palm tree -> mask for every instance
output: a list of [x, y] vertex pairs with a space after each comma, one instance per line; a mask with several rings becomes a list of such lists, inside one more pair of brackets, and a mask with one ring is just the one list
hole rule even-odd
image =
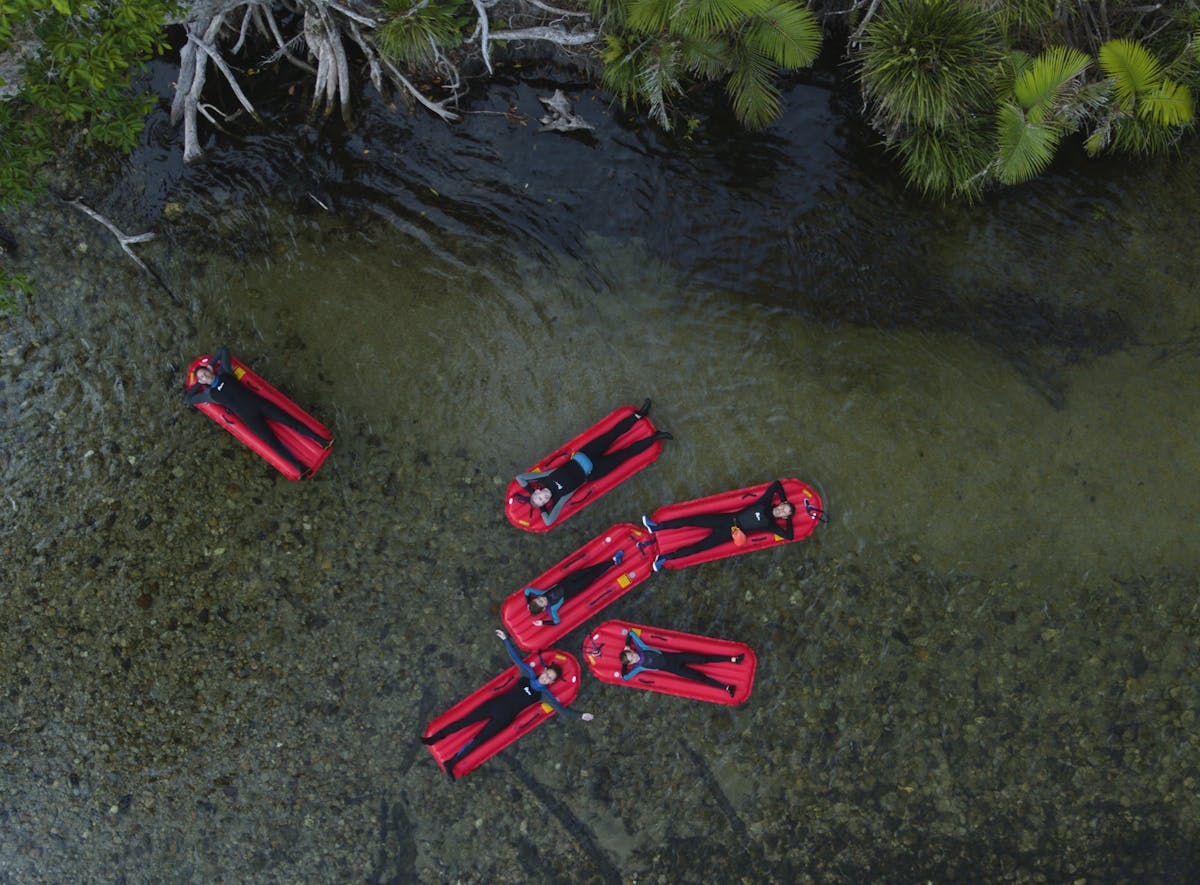
[[605, 26], [603, 85], [624, 104], [644, 105], [663, 128], [672, 129], [674, 104], [690, 80], [725, 81], [725, 89], [737, 118], [749, 128], [763, 128], [779, 115], [781, 96], [774, 82], [781, 73], [811, 64], [819, 52], [822, 35], [813, 13], [793, 0], [593, 0], [593, 15]]
[[1090, 58], [1080, 50], [1064, 47], [1052, 47], [1033, 60], [1022, 53], [1013, 53], [1014, 79], [1010, 96], [1002, 100], [996, 115], [997, 155], [994, 164], [995, 175], [1004, 184], [1015, 184], [1029, 180], [1042, 172], [1052, 159], [1063, 136], [1079, 128], [1083, 112], [1083, 76], [1090, 64]]
[[1174, 144], [1193, 119], [1193, 100], [1189, 89], [1167, 77], [1159, 60], [1137, 41], [1126, 39], [1113, 39], [1102, 45], [1099, 52], [1100, 67], [1106, 75], [1098, 103], [1101, 109], [1097, 126], [1086, 142], [1088, 153], [1095, 155], [1108, 148], [1128, 153], [1145, 154], [1162, 152]]

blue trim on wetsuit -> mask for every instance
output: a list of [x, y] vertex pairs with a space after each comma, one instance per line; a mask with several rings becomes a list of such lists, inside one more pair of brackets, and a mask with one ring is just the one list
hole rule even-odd
[[582, 452], [576, 452], [571, 458], [583, 469], [585, 476], [590, 476], [593, 470], [593, 463], [587, 455]]
[[[558, 612], [565, 600], [565, 597], [559, 599], [557, 602], [549, 604], [543, 611], [538, 620], [543, 620], [545, 615], [549, 615], [553, 624], [557, 625], [561, 622]], [[545, 596], [548, 591], [542, 591], [532, 587], [524, 588], [524, 594], [527, 600], [531, 596]]]
[[503, 642], [510, 657], [523, 675], [529, 680], [531, 688], [541, 695], [541, 701], [547, 703], [557, 711], [564, 714], [571, 713], [577, 716], [583, 715], [570, 710], [559, 702], [550, 690], [549, 686], [544, 686], [537, 680], [537, 675], [533, 669], [520, 655], [510, 639], [506, 637]]
[[655, 669], [644, 666], [645, 656], [645, 651], [650, 651], [662, 654], [659, 650], [653, 648], [645, 644], [640, 638], [637, 633], [631, 630], [627, 635], [638, 647], [640, 658], [639, 664], [626, 673], [622, 674], [622, 680], [628, 680], [638, 673], [648, 669]]

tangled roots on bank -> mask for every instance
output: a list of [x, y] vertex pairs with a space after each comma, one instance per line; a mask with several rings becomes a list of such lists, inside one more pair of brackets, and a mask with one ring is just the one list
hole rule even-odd
[[[442, 75], [450, 96], [439, 101], [427, 97], [408, 79], [397, 63], [380, 51], [374, 34], [385, 22], [383, 10], [368, 0], [199, 0], [191, 5], [182, 25], [186, 34], [171, 112], [171, 122], [184, 126], [184, 160], [189, 163], [203, 156], [198, 131], [200, 116], [219, 129], [222, 125], [213, 117], [222, 113], [201, 99], [211, 65], [226, 81], [243, 110], [257, 120], [261, 119], [240, 85], [226, 54], [237, 55], [252, 37], [275, 47], [264, 65], [284, 60], [314, 77], [314, 88], [310, 114], [325, 120], [336, 108], [348, 125], [351, 119], [351, 53], [364, 59], [370, 80], [380, 94], [396, 93], [451, 123], [459, 119], [454, 107], [460, 94], [461, 77], [457, 66], [437, 45], [431, 44], [432, 67]], [[559, 9], [538, 0], [518, 0], [521, 16], [532, 23], [524, 28], [493, 30], [489, 17], [502, 0], [471, 0], [478, 20], [464, 48], [479, 53], [487, 70], [491, 72], [490, 44], [497, 41], [545, 41], [562, 47], [585, 46], [599, 39], [586, 14]], [[276, 12], [283, 11], [287, 22], [301, 21], [300, 30], [288, 36]], [[504, 11], [507, 22], [516, 20], [511, 4]], [[415, 0], [414, 11], [429, 0]]]

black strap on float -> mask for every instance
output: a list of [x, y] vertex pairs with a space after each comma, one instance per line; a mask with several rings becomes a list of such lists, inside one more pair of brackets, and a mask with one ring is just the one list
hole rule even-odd
[[517, 501], [529, 505], [529, 517], [531, 520], [535, 509], [531, 502], [531, 496], [520, 493], [514, 493], [513, 498]]
[[804, 498], [804, 503], [807, 514], [816, 521], [819, 522], [824, 518], [825, 512], [823, 509], [815, 507], [808, 498]]

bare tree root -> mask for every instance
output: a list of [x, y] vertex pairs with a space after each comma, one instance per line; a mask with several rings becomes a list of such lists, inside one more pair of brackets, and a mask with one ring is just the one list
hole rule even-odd
[[[310, 114], [323, 122], [337, 109], [347, 127], [352, 124], [352, 73], [348, 49], [357, 48], [365, 59], [369, 80], [382, 95], [394, 90], [449, 123], [462, 119], [453, 108], [460, 94], [461, 78], [458, 68], [435, 46], [433, 67], [442, 73], [450, 96], [438, 102], [422, 93], [396, 64], [379, 51], [372, 32], [383, 23], [372, 14], [377, 8], [368, 0], [193, 0], [183, 23], [187, 39], [181, 50], [179, 75], [171, 110], [171, 122], [184, 124], [184, 162], [193, 162], [203, 156], [199, 132], [200, 116], [217, 126], [210, 110], [224, 117], [222, 111], [201, 102], [210, 64], [223, 76], [240, 106], [256, 120], [261, 119], [238, 82], [237, 74], [221, 48], [226, 41], [230, 57], [242, 51], [258, 36], [275, 49], [262, 65], [284, 60], [314, 77]], [[471, 0], [477, 15], [476, 29], [467, 42], [467, 48], [477, 45], [487, 71], [492, 73], [491, 48], [496, 41], [543, 41], [564, 47], [581, 46], [596, 42], [600, 33], [591, 27], [563, 28], [562, 19], [577, 16], [584, 25], [588, 14], [559, 9], [542, 0]], [[513, 22], [512, 6], [524, 7], [534, 25], [493, 31], [489, 15], [503, 2], [505, 22]], [[286, 38], [274, 11], [281, 6], [302, 20], [301, 32]]]

